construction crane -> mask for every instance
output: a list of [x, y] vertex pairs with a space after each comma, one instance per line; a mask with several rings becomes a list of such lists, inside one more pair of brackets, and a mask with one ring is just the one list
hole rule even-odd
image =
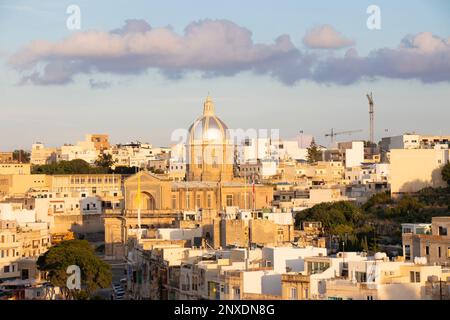
[[374, 107], [372, 91], [370, 94], [366, 94], [366, 96], [369, 102], [369, 109], [370, 127], [370, 132], [369, 141], [371, 145], [374, 143]]
[[341, 135], [346, 134], [350, 135], [354, 133], [360, 132], [363, 130], [356, 130], [346, 131], [338, 132], [334, 132], [334, 131], [333, 127], [330, 132], [331, 133], [325, 134], [325, 137], [330, 137], [330, 139], [331, 147], [334, 143], [335, 138], [337, 135]]

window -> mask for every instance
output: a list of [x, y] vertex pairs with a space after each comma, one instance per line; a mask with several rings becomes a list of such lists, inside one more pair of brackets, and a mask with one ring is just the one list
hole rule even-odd
[[21, 278], [22, 280], [26, 280], [29, 279], [29, 270], [27, 269], [22, 269], [21, 274]]
[[226, 205], [229, 206], [233, 206], [233, 195], [226, 195]]
[[447, 236], [447, 228], [445, 228], [441, 226], [439, 226], [439, 235], [443, 236]]
[[176, 209], [177, 205], [177, 200], [176, 195], [172, 195], [172, 209]]
[[404, 252], [405, 260], [410, 260], [411, 256], [410, 257], [411, 251], [410, 245], [405, 245], [405, 250]]
[[426, 245], [425, 250], [426, 255], [429, 255], [429, 246], [427, 246]]
[[420, 283], [421, 278], [420, 277], [420, 272], [418, 272], [410, 271], [410, 282], [415, 283]]
[[365, 272], [355, 272], [355, 277], [357, 282], [363, 282], [361, 283], [367, 282], [367, 276]]
[[212, 207], [212, 198], [211, 194], [208, 194], [207, 197], [207, 207], [210, 208]]
[[438, 257], [441, 258], [441, 247], [438, 247]]
[[290, 300], [296, 300], [298, 299], [297, 294], [297, 288], [293, 287], [291, 288], [290, 289]]
[[403, 233], [412, 233], [412, 229], [409, 227], [404, 227], [403, 229]]
[[186, 208], [189, 209], [190, 207], [190, 196], [188, 193], [186, 196]]
[[201, 208], [202, 207], [201, 204], [201, 196], [202, 195], [198, 194], [196, 196], [196, 206], [197, 208]]
[[9, 273], [10, 271], [10, 266], [4, 266], [3, 271], [5, 273]]

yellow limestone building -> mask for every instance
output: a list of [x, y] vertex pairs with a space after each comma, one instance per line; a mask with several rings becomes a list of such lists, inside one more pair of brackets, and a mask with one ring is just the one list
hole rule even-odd
[[253, 208], [257, 210], [270, 206], [273, 198], [273, 186], [258, 184], [253, 188], [242, 180], [233, 176], [233, 159], [234, 147], [230, 139], [228, 129], [224, 122], [215, 115], [215, 107], [209, 96], [203, 104], [203, 115], [196, 119], [189, 129], [187, 145], [187, 157], [188, 161], [186, 177], [186, 181], [173, 181], [166, 177], [142, 171], [126, 179], [123, 186], [124, 200], [124, 210], [106, 210], [104, 217], [105, 227], [105, 256], [111, 259], [122, 258], [125, 254], [125, 246], [128, 236], [141, 225], [141, 229], [146, 229], [149, 236], [156, 228], [174, 226], [175, 222], [183, 217], [183, 212], [188, 211], [202, 212], [197, 223], [203, 227], [203, 235], [206, 241], [213, 243], [213, 220], [219, 217], [219, 211], [225, 211], [226, 207], [238, 207], [242, 209], [248, 209]]

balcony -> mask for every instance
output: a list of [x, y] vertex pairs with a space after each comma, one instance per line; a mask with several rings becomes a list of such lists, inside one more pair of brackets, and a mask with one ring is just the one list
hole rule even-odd
[[[159, 209], [155, 210], [140, 210], [141, 217], [142, 216], [148, 215], [152, 217], [165, 218], [175, 218], [181, 215], [182, 215], [182, 213], [171, 211], [173, 210], [167, 209], [165, 210]], [[128, 217], [137, 217], [138, 215], [138, 210], [134, 210], [126, 209], [127, 210], [123, 210], [124, 215]]]
[[19, 248], [21, 246], [19, 242], [9, 242], [1, 243], [0, 241], [0, 249], [12, 249]]

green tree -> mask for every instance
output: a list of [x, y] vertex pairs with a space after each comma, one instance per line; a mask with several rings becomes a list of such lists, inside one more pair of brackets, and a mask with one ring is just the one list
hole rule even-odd
[[113, 165], [114, 165], [116, 161], [114, 160], [111, 154], [109, 154], [101, 153], [98, 158], [95, 162], [95, 166], [109, 170], [110, 170]]
[[448, 163], [442, 168], [442, 172], [441, 172], [443, 180], [447, 182], [447, 183], [450, 188], [450, 163]]
[[159, 168], [151, 167], [150, 166], [149, 171], [155, 174], [164, 174], [164, 170]]
[[320, 221], [326, 230], [342, 233], [350, 233], [356, 225], [357, 226], [363, 219], [363, 213], [359, 207], [352, 203], [347, 201], [338, 201], [340, 202], [321, 203], [310, 208], [296, 213], [295, 219], [295, 223], [298, 228], [303, 221]]
[[32, 166], [32, 174], [47, 174], [51, 175], [58, 174], [85, 174], [106, 173], [109, 171], [105, 168], [92, 166], [85, 161], [81, 159], [75, 159], [70, 161], [61, 161], [54, 163], [44, 165], [40, 165]]
[[125, 174], [123, 175], [133, 174], [137, 173], [139, 170], [139, 168], [135, 166], [131, 167], [125, 166], [116, 166], [113, 171], [116, 174]]
[[30, 153], [24, 150], [20, 149], [21, 150], [14, 150], [13, 153], [13, 160], [15, 160], [21, 163], [29, 163], [30, 161]]
[[[38, 258], [37, 263], [39, 270], [46, 272], [47, 278], [52, 285], [60, 287], [65, 294], [66, 298], [81, 299], [87, 299], [91, 297], [95, 290], [102, 288], [106, 288], [111, 285], [112, 275], [110, 266], [95, 255], [94, 251], [86, 240], [72, 240], [68, 241], [64, 241], [59, 244], [52, 247], [44, 254]], [[68, 276], [66, 272], [69, 265], [77, 265], [81, 271], [81, 290], [71, 289], [67, 289], [67, 280]]]
[[377, 193], [370, 197], [365, 204], [361, 207], [365, 210], [369, 210], [375, 207], [382, 205], [390, 204], [393, 202], [391, 197], [390, 195], [390, 191], [385, 191], [387, 192], [383, 192]]
[[315, 142], [314, 138], [313, 138], [310, 145], [307, 149], [307, 160], [310, 164], [318, 162], [318, 161], [322, 160], [322, 153]]

